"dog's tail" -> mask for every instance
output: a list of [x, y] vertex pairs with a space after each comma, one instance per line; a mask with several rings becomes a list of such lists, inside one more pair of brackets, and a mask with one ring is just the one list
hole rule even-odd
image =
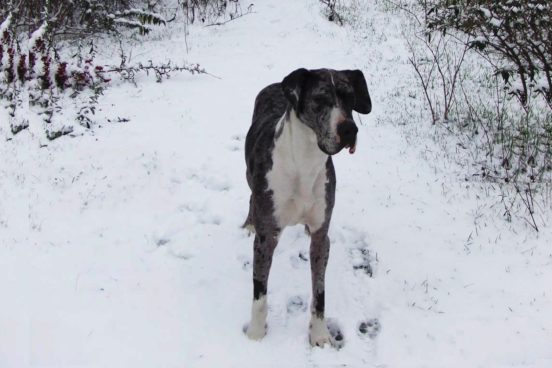
[[247, 217], [244, 223], [241, 227], [242, 228], [247, 230], [249, 235], [254, 234], [255, 232], [255, 226], [254, 228], [252, 217], [253, 219], [253, 211], [252, 198], [250, 197], [249, 205], [249, 209]]
[[246, 230], [247, 230], [248, 234], [248, 236], [252, 234], [255, 234], [255, 228], [253, 224], [249, 223], [246, 221], [241, 227]]

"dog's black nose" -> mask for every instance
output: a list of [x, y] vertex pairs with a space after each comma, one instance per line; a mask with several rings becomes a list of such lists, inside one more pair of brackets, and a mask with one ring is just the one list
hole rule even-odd
[[355, 123], [351, 121], [346, 121], [340, 124], [339, 124], [337, 128], [337, 132], [339, 136], [342, 143], [346, 146], [353, 145], [355, 142], [358, 129]]

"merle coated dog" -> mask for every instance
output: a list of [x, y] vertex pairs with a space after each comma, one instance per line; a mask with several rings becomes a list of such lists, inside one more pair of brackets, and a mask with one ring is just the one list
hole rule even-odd
[[357, 127], [352, 116], [352, 110], [365, 114], [371, 112], [371, 100], [363, 73], [358, 70], [347, 70], [339, 71], [327, 69], [309, 70], [299, 68], [284, 78], [282, 82], [269, 85], [260, 92], [256, 98], [251, 126], [246, 137], [245, 152], [247, 169], [246, 176], [251, 192], [249, 213], [244, 226], [255, 232], [253, 266], [253, 301], [250, 321], [245, 332], [250, 339], [259, 340], [266, 335], [267, 299], [267, 285], [273, 254], [281, 232], [287, 226], [303, 224], [311, 237], [310, 258], [312, 281], [312, 297], [309, 341], [312, 346], [323, 346], [327, 343], [333, 344], [324, 316], [325, 295], [324, 282], [330, 244], [328, 231], [335, 199], [336, 179], [331, 156], [346, 148], [353, 154], [356, 147]]

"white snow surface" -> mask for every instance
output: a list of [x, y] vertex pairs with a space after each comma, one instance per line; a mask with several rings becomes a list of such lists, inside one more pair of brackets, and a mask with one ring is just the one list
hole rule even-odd
[[6, 30], [7, 31], [11, 24], [12, 19], [12, 15], [10, 12], [6, 18], [0, 25], [0, 36], [3, 36], [3, 34]]
[[[46, 141], [41, 130], [26, 130], [13, 137], [6, 126], [6, 111], [0, 112], [0, 367], [400, 367], [552, 367], [552, 231], [543, 224], [538, 234], [519, 218], [508, 224], [500, 216], [497, 196], [487, 184], [465, 181], [446, 155], [427, 153], [438, 149], [429, 139], [431, 127], [415, 89], [397, 14], [381, 12], [373, 2], [367, 9], [366, 31], [355, 34], [350, 26], [340, 27], [324, 20], [318, 1], [258, 0], [251, 14], [220, 27], [192, 27], [187, 54], [183, 33], [161, 29], [134, 48], [136, 58], [198, 62], [215, 76], [180, 74], [160, 84], [145, 78], [137, 85], [115, 83], [100, 100], [102, 127], [80, 136]], [[331, 252], [326, 278], [326, 315], [340, 327], [346, 340], [342, 349], [309, 347], [308, 338], [310, 292], [309, 241], [300, 225], [286, 230], [276, 251], [269, 283], [268, 335], [260, 342], [248, 341], [241, 329], [249, 318], [252, 296], [252, 239], [240, 227], [247, 214], [249, 190], [245, 180], [244, 143], [257, 91], [300, 67], [364, 70], [375, 111], [357, 119], [360, 129], [356, 154], [335, 155], [338, 189], [330, 232]], [[358, 333], [359, 323], [377, 318], [382, 328], [373, 338]], [[117, 60], [117, 47], [103, 48], [102, 58]], [[371, 262], [373, 277], [354, 267]], [[118, 117], [131, 119], [125, 123], [108, 123]], [[544, 210], [543, 223], [550, 219], [550, 212]], [[441, 163], [429, 162], [426, 157], [437, 157]], [[404, 124], [393, 123], [401, 115]]]

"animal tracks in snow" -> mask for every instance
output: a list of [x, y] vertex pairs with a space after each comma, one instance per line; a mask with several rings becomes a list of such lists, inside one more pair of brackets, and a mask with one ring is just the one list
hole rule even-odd
[[[377, 259], [371, 249], [369, 237], [366, 232], [351, 227], [334, 227], [329, 235], [332, 241], [330, 262], [334, 262], [347, 273], [350, 284], [340, 293], [327, 294], [326, 301], [331, 304], [341, 296], [347, 299], [346, 304], [351, 305], [352, 316], [343, 315], [343, 310], [332, 308], [328, 314], [337, 318], [327, 318], [327, 326], [332, 338], [332, 345], [339, 350], [345, 346], [345, 335], [359, 343], [365, 345], [367, 349], [371, 349], [371, 341], [376, 339], [381, 329], [379, 318], [374, 318], [377, 312], [373, 310], [371, 298], [373, 291], [367, 279], [376, 276]], [[287, 320], [293, 321], [285, 330], [300, 320], [310, 318], [310, 304], [311, 300], [310, 279], [310, 260], [309, 253], [310, 239], [299, 225], [287, 229], [283, 232], [274, 256], [273, 265], [276, 269], [269, 285], [269, 298], [272, 309], [269, 324]], [[238, 267], [250, 277], [252, 270], [252, 250], [253, 236], [246, 238], [247, 247], [236, 258], [237, 262], [234, 267]], [[330, 271], [327, 275], [327, 283], [333, 283], [336, 279]], [[282, 272], [287, 273], [285, 284], [278, 284], [278, 280], [282, 280]], [[287, 318], [275, 317], [284, 312]], [[282, 293], [299, 292], [288, 296]], [[300, 281], [302, 285], [295, 285]]]
[[309, 264], [309, 259], [308, 252], [307, 252], [303, 250], [299, 250], [299, 251], [291, 255], [289, 258], [291, 266], [295, 269], [297, 269], [308, 266]]
[[308, 308], [308, 301], [306, 297], [298, 295], [295, 296], [291, 297], [290, 297], [287, 302], [287, 308], [286, 306], [287, 314], [290, 315], [295, 315], [306, 312]]
[[348, 251], [348, 253], [353, 270], [357, 271], [356, 274], [364, 274], [370, 277], [372, 277], [374, 273], [374, 268], [377, 261], [377, 254], [374, 258], [370, 249], [368, 235], [364, 232], [353, 228], [343, 227], [335, 232], [336, 243], [341, 243], [345, 244]]
[[331, 336], [331, 340], [332, 346], [336, 348], [337, 349], [341, 349], [345, 344], [345, 340], [344, 335], [341, 328], [339, 324], [336, 319], [331, 318], [326, 319], [326, 324], [329, 332]]
[[350, 253], [352, 258], [353, 269], [361, 271], [370, 277], [374, 276], [373, 275], [373, 271], [371, 263], [371, 255], [368, 247], [363, 247], [359, 248], [354, 248], [350, 249]]
[[367, 336], [372, 339], [374, 339], [379, 333], [381, 329], [381, 327], [380, 323], [378, 319], [371, 319], [364, 321], [359, 324], [358, 329], [359, 335], [363, 336]]
[[[205, 189], [212, 191], [219, 192], [223, 191], [226, 192], [230, 190], [231, 188], [230, 182], [225, 178], [218, 176], [214, 175], [217, 171], [211, 169], [205, 168], [201, 170], [190, 170], [185, 174], [186, 180], [198, 184]], [[205, 173], [211, 173], [207, 175]]]
[[232, 136], [231, 141], [228, 145], [227, 147], [229, 151], [236, 152], [242, 151], [244, 146], [245, 136], [246, 135], [236, 135]]

